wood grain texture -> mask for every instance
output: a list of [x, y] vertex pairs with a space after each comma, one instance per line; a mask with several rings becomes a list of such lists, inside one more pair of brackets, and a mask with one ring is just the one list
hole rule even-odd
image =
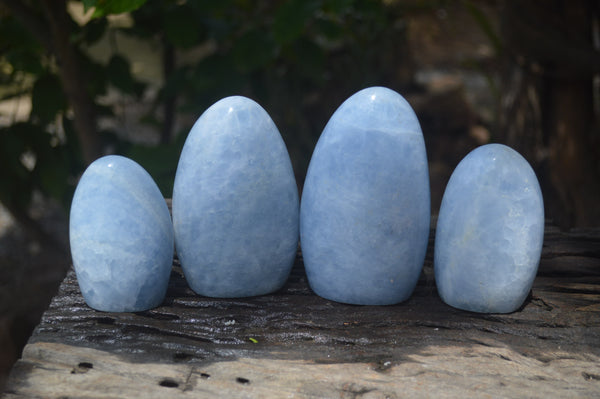
[[197, 296], [187, 286], [175, 259], [167, 298], [161, 307], [144, 313], [101, 313], [86, 307], [71, 270], [11, 373], [4, 398], [38, 397], [51, 398], [80, 397], [214, 397], [243, 398], [294, 397], [387, 398], [435, 396], [449, 397], [600, 397], [600, 231], [586, 230], [566, 233], [547, 227], [541, 264], [531, 295], [520, 310], [508, 315], [470, 313], [449, 307], [438, 298], [433, 280], [431, 239], [424, 270], [414, 295], [406, 302], [392, 306], [353, 306], [328, 301], [313, 294], [307, 285], [300, 252], [287, 285], [276, 294], [244, 299], [216, 299]]

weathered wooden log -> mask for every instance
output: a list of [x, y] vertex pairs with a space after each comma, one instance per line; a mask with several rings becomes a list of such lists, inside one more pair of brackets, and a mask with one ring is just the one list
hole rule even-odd
[[531, 295], [521, 309], [511, 314], [475, 314], [448, 307], [437, 297], [432, 267], [433, 231], [424, 270], [414, 295], [405, 303], [392, 306], [354, 306], [332, 302], [316, 296], [307, 285], [300, 252], [287, 285], [276, 294], [243, 299], [217, 299], [198, 296], [189, 289], [175, 258], [167, 297], [161, 308], [139, 313], [102, 313], [86, 306], [78, 288], [74, 272], [70, 271], [12, 371], [3, 398], [180, 397], [298, 397], [385, 398], [408, 397], [600, 397], [600, 229], [564, 233], [548, 227], [540, 267]]

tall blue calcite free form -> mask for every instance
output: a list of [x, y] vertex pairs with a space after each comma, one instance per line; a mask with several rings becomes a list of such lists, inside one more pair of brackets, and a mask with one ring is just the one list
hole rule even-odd
[[525, 159], [513, 149], [501, 144], [488, 144], [473, 150], [457, 166], [450, 179], [444, 194], [437, 224], [434, 255], [435, 279], [440, 296], [449, 305], [464, 310], [486, 313], [508, 313], [516, 310], [522, 305], [530, 290], [536, 274], [543, 244], [544, 226], [543, 198], [535, 173]]
[[169, 279], [173, 259], [174, 239], [170, 214], [164, 198], [149, 174], [139, 165], [130, 159], [120, 156], [105, 156], [95, 161], [86, 169], [79, 182], [72, 201], [69, 232], [73, 264], [81, 291], [87, 304], [97, 310], [113, 312], [129, 312], [146, 310], [160, 305], [164, 299]]
[[346, 100], [335, 112], [324, 129], [312, 156], [302, 194], [300, 224], [301, 244], [306, 271], [310, 286], [318, 295], [331, 300], [352, 304], [375, 305], [393, 304], [406, 300], [413, 292], [421, 271], [427, 247], [430, 224], [430, 196], [427, 160], [423, 135], [416, 115], [406, 100], [396, 92], [382, 87], [371, 87], [358, 92]]
[[178, 165], [174, 186], [172, 208], [176, 248], [187, 282], [196, 293], [212, 297], [242, 297], [266, 294], [281, 288], [289, 275], [297, 251], [299, 206], [298, 191], [289, 156], [278, 130], [266, 111], [253, 100], [239, 96], [223, 98], [206, 110], [192, 128], [185, 143]]

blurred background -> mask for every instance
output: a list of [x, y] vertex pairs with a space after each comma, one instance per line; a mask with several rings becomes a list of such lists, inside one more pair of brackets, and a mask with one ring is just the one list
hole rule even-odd
[[507, 143], [521, 153], [535, 169], [543, 190], [547, 219], [564, 230], [600, 226], [600, 5], [597, 1], [571, 0], [494, 1], [390, 0], [165, 0], [0, 0], [0, 384], [21, 350], [71, 263], [68, 247], [68, 211], [75, 186], [86, 165], [104, 154], [117, 153], [138, 161], [153, 176], [165, 197], [170, 197], [179, 154], [191, 125], [209, 105], [228, 95], [246, 95], [261, 104], [275, 121], [288, 147], [298, 184], [302, 187], [311, 153], [323, 128], [336, 108], [354, 92], [372, 85], [388, 86], [405, 96], [417, 112], [424, 134], [430, 167], [433, 214], [437, 214], [446, 183], [458, 162], [473, 148], [489, 142]]

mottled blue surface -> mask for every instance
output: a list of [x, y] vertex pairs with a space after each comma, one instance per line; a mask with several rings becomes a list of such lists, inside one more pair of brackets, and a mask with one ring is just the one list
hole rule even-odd
[[206, 110], [194, 125], [185, 143], [178, 166], [174, 185], [172, 206], [176, 248], [186, 278], [191, 288], [199, 294], [214, 297], [243, 297], [270, 293], [282, 287], [290, 272], [298, 245], [298, 192], [290, 160], [284, 143], [275, 125], [265, 110], [252, 100], [239, 96], [223, 98]]
[[442, 299], [451, 306], [469, 311], [491, 313], [507, 313], [517, 310], [527, 297], [535, 278], [543, 244], [544, 222], [543, 199], [536, 176], [527, 162], [520, 154], [505, 145], [491, 144], [476, 148], [462, 160], [453, 173], [444, 194], [436, 229], [434, 264], [437, 288]]
[[95, 161], [87, 169], [79, 182], [73, 198], [70, 216], [70, 241], [73, 263], [81, 291], [88, 305], [97, 310], [116, 312], [129, 312], [146, 310], [160, 305], [165, 295], [172, 265], [174, 242], [171, 220], [167, 206], [158, 188], [148, 173], [134, 161], [120, 156], [106, 156]]
[[380, 87], [371, 87], [358, 92], [345, 101], [333, 115], [324, 130], [313, 153], [303, 190], [300, 221], [301, 243], [306, 271], [311, 288], [321, 297], [345, 303], [381, 305], [397, 303], [407, 299], [414, 290], [422, 268], [427, 246], [430, 223], [430, 197], [427, 161], [423, 136], [415, 113], [404, 98], [392, 90]]

